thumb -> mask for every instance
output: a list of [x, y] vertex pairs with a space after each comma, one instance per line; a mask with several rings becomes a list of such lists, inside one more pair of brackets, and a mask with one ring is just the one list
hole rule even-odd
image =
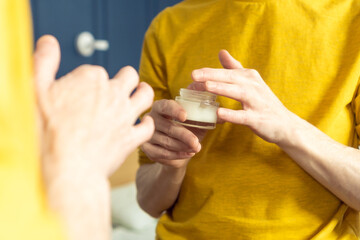
[[225, 69], [236, 69], [243, 68], [243, 67], [240, 62], [233, 58], [227, 50], [221, 50], [219, 53], [219, 58], [220, 62]]
[[59, 68], [60, 62], [60, 56], [61, 56], [59, 43], [56, 38], [50, 35], [47, 35], [40, 38], [37, 42], [35, 51], [34, 56], [34, 68], [35, 78], [37, 89], [40, 93], [46, 92], [49, 88], [56, 77], [56, 74]]

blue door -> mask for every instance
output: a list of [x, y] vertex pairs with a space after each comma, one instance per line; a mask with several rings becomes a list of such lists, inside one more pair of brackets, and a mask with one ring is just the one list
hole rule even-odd
[[[100, 65], [106, 68], [111, 77], [122, 67], [128, 65], [138, 68], [141, 50], [144, 34], [153, 17], [166, 7], [180, 2], [180, 0], [60, 0], [31, 0], [34, 22], [35, 40], [45, 34], [51, 34], [58, 38], [62, 51], [62, 60], [59, 72], [58, 77], [62, 76], [73, 69], [82, 64], [93, 64]], [[85, 56], [80, 54], [76, 46], [77, 35], [86, 32], [92, 34], [94, 41], [99, 40], [104, 40], [99, 42], [108, 44], [108, 48], [104, 47], [104, 44], [92, 54]]]

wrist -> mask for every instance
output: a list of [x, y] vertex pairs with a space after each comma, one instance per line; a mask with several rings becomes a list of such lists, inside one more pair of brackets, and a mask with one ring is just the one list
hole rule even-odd
[[182, 183], [183, 180], [186, 173], [187, 168], [187, 164], [181, 167], [174, 167], [165, 165], [161, 165], [160, 170], [160, 175], [168, 176], [172, 176], [170, 178], [166, 177], [166, 179], [171, 179], [171, 183], [176, 184]]
[[90, 138], [89, 133], [80, 128], [73, 126], [68, 123], [61, 124], [50, 120], [46, 124], [43, 134], [44, 144], [43, 149], [43, 153], [46, 155], [56, 159], [66, 160], [67, 159], [92, 159], [96, 158], [94, 153], [97, 149], [96, 144], [99, 141], [89, 141]]
[[283, 136], [283, 138], [277, 143], [276, 143], [280, 148], [286, 151], [287, 149], [291, 149], [298, 146], [299, 144], [300, 139], [302, 139], [302, 134], [306, 134], [308, 127], [309, 123], [295, 114], [291, 112], [290, 112], [288, 124], [286, 124], [287, 128], [286, 126]]
[[59, 216], [63, 223], [68, 234], [69, 239], [104, 239], [104, 236], [110, 236], [110, 185], [107, 179], [102, 176], [85, 173], [70, 173], [68, 172], [60, 174], [53, 178], [47, 185], [47, 196], [48, 202], [53, 211]]
[[94, 172], [74, 171], [68, 171], [66, 172], [60, 172], [48, 179], [46, 183], [46, 187], [47, 193], [49, 200], [56, 200], [58, 196], [75, 195], [80, 194], [80, 192], [88, 192], [90, 193], [103, 192], [106, 196], [110, 189], [110, 185], [107, 178]]
[[162, 164], [161, 165], [161, 171], [164, 171], [162, 172], [173, 174], [182, 173], [186, 172], [187, 166], [187, 164], [186, 164], [179, 166], [173, 166]]
[[77, 184], [82, 184], [87, 182], [85, 181], [102, 181], [107, 180], [107, 175], [101, 171], [92, 164], [92, 159], [86, 157], [81, 155], [81, 153], [77, 154], [68, 155], [58, 154], [55, 152], [48, 151], [43, 154], [42, 161], [44, 180], [47, 185], [55, 183], [60, 181], [67, 184], [68, 180], [71, 184], [72, 181]]

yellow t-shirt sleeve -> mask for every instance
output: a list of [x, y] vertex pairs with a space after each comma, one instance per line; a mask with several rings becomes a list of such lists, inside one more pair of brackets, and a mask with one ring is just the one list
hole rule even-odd
[[36, 126], [36, 110], [34, 90], [32, 75], [32, 34], [29, 4], [27, 0], [0, 0], [0, 130], [0, 239], [55, 240], [65, 239], [62, 228], [57, 219], [48, 207], [41, 175]]
[[[158, 17], [156, 17], [151, 24], [147, 31], [145, 35], [141, 59], [139, 72], [140, 80], [146, 82], [151, 85], [154, 91], [155, 95], [154, 101], [162, 99], [171, 99], [169, 91], [168, 93], [167, 78], [165, 69], [163, 66], [164, 58], [160, 43], [158, 41], [156, 30], [158, 22]], [[154, 163], [145, 155], [145, 153], [140, 150], [139, 153], [139, 160], [140, 164]]]

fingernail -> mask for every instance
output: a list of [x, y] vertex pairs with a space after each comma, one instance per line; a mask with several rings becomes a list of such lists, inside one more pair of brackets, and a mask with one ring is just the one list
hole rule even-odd
[[185, 153], [186, 158], [187, 157], [191, 157], [195, 155], [195, 153]]
[[179, 120], [182, 122], [186, 121], [187, 116], [187, 112], [183, 110], [180, 110], [178, 117], [178, 121]]
[[193, 80], [199, 80], [200, 79], [202, 75], [202, 71], [200, 70], [194, 70], [192, 73]]

